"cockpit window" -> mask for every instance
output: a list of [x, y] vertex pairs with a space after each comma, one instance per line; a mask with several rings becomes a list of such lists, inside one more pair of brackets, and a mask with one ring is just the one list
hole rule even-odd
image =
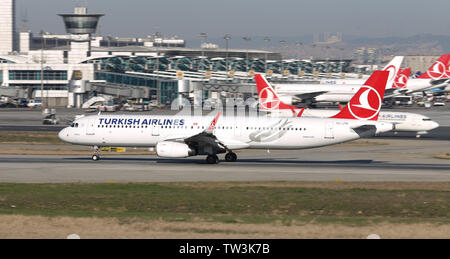
[[423, 118], [423, 121], [431, 121], [431, 119], [429, 118]]
[[77, 123], [72, 123], [71, 122], [70, 127], [75, 127], [76, 128], [80, 125]]

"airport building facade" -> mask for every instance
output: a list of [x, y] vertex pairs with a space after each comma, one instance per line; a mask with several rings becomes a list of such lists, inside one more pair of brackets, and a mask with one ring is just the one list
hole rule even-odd
[[70, 14], [60, 14], [66, 27], [67, 35], [54, 35], [44, 33], [36, 37], [30, 32], [19, 32], [18, 47], [14, 52], [15, 27], [14, 22], [14, 0], [1, 2], [2, 7], [0, 19], [6, 22], [0, 24], [1, 33], [8, 34], [7, 41], [0, 42], [0, 95], [41, 99], [45, 98], [48, 105], [80, 107], [85, 101], [94, 96], [103, 94], [126, 99], [154, 100], [162, 104], [169, 104], [174, 98], [182, 96], [192, 98], [218, 97], [223, 96], [241, 97], [245, 94], [254, 96], [255, 88], [251, 83], [253, 73], [265, 73], [270, 77], [288, 81], [308, 74], [313, 75], [335, 73], [339, 75], [351, 71], [351, 60], [320, 61], [300, 60], [283, 60], [280, 53], [258, 50], [220, 49], [212, 44], [199, 48], [186, 48], [184, 40], [178, 39], [164, 39], [157, 35], [144, 39], [132, 38], [93, 37], [102, 14], [89, 14], [86, 8], [75, 8], [75, 12]]

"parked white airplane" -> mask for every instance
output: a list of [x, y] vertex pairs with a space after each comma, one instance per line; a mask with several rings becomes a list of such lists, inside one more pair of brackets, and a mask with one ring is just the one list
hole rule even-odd
[[102, 115], [88, 116], [74, 121], [71, 126], [60, 131], [59, 138], [66, 142], [81, 145], [94, 146], [95, 150], [92, 160], [99, 160], [99, 147], [156, 147], [157, 155], [161, 157], [182, 158], [198, 155], [207, 155], [207, 162], [213, 164], [219, 162], [217, 154], [228, 153], [225, 157], [226, 161], [236, 161], [237, 155], [231, 150], [248, 149], [305, 149], [331, 145], [354, 140], [392, 130], [394, 124], [377, 121], [389, 73], [384, 71], [378, 71], [371, 76], [355, 97], [350, 102], [343, 111], [331, 118], [281, 118], [259, 117], [221, 117], [219, 112], [215, 118], [208, 116], [174, 116], [140, 115]]
[[[282, 101], [267, 80], [261, 74], [255, 74], [255, 80], [259, 97], [258, 99], [260, 110], [263, 111], [269, 112], [269, 116], [276, 117], [290, 116], [291, 117], [316, 117], [325, 118], [332, 117], [340, 112], [339, 110], [309, 109], [302, 109], [282, 102]], [[416, 137], [420, 137], [422, 134], [426, 134], [440, 125], [427, 117], [419, 114], [404, 112], [397, 112], [381, 111], [379, 117], [379, 121], [390, 123], [394, 123], [394, 132], [416, 132]], [[404, 73], [408, 73], [411, 71], [407, 69], [405, 71], [401, 71], [394, 84], [397, 87], [403, 87], [407, 82], [407, 78], [403, 78]], [[358, 107], [369, 107], [366, 102], [366, 98], [362, 98], [360, 105], [354, 105]], [[369, 110], [372, 108], [366, 108]]]
[[401, 89], [393, 89], [394, 91], [387, 92], [384, 97], [389, 97], [417, 92], [421, 92], [435, 89], [440, 88], [445, 88], [450, 82], [450, 54], [445, 54], [440, 57], [424, 74], [417, 78], [411, 78], [406, 85], [406, 86]]
[[[307, 83], [303, 84], [274, 84], [274, 88], [280, 95], [281, 100], [286, 103], [291, 104], [296, 100], [300, 100], [305, 103], [322, 102], [349, 102], [352, 97], [357, 93], [366, 80], [362, 79], [331, 79], [322, 81], [325, 84], [311, 84]], [[391, 88], [397, 74], [399, 70], [404, 57], [402, 56], [396, 56], [389, 64], [385, 66], [384, 71], [388, 71], [390, 72], [388, 80], [388, 89]]]

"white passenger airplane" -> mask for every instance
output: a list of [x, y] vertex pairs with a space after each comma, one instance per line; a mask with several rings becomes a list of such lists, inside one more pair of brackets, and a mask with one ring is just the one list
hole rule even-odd
[[[274, 84], [275, 91], [280, 95], [280, 99], [287, 104], [291, 104], [296, 100], [310, 104], [314, 102], [349, 102], [352, 97], [357, 93], [366, 80], [362, 79], [330, 79], [326, 80], [322, 80], [322, 84], [308, 84], [310, 83], [300, 84], [296, 83], [290, 84]], [[382, 70], [390, 72], [388, 80], [387, 89], [393, 88], [391, 87], [399, 70], [404, 57], [402, 56], [397, 56]]]
[[389, 72], [379, 71], [373, 74], [357, 94], [343, 110], [332, 118], [281, 118], [259, 117], [220, 117], [220, 112], [213, 118], [209, 116], [178, 116], [144, 115], [98, 115], [84, 117], [76, 120], [68, 127], [59, 132], [59, 138], [66, 142], [81, 145], [94, 146], [95, 152], [91, 159], [99, 160], [99, 147], [156, 147], [157, 156], [172, 158], [182, 158], [198, 155], [207, 155], [207, 162], [213, 164], [219, 161], [217, 154], [227, 153], [225, 157], [226, 161], [236, 161], [237, 155], [231, 150], [248, 149], [305, 149], [337, 144], [393, 130], [393, 124], [377, 121]]
[[449, 85], [450, 81], [450, 54], [446, 54], [441, 56], [438, 60], [434, 62], [428, 70], [418, 78], [410, 78], [406, 86], [401, 89], [393, 89], [393, 91], [385, 94], [385, 97], [392, 97], [392, 96], [408, 94], [416, 92], [421, 92], [440, 88], [444, 88]]
[[[276, 117], [290, 116], [291, 117], [318, 117], [323, 118], [332, 117], [337, 114], [340, 110], [308, 109], [302, 109], [282, 102], [278, 95], [267, 80], [261, 74], [256, 74], [254, 78], [256, 83], [258, 94], [258, 99], [260, 110], [267, 112], [269, 116]], [[438, 123], [433, 121], [429, 118], [420, 114], [404, 112], [399, 112], [381, 111], [379, 117], [379, 121], [390, 123], [394, 123], [394, 132], [416, 132], [416, 137], [419, 137], [440, 126]], [[406, 69], [401, 72], [394, 83], [395, 87], [404, 87], [408, 79], [403, 76], [410, 73], [410, 69]], [[361, 101], [361, 104], [368, 105]]]

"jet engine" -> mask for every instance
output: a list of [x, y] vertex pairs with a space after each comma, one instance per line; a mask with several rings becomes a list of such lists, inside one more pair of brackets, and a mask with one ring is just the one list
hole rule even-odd
[[289, 96], [285, 95], [286, 96], [281, 96], [279, 97], [280, 101], [286, 104], [291, 105], [292, 105], [294, 101], [295, 101], [293, 96]]
[[159, 157], [176, 158], [183, 158], [191, 156], [195, 156], [196, 154], [195, 150], [192, 150], [187, 144], [178, 142], [168, 141], [162, 141], [164, 142], [159, 142], [156, 146], [156, 152]]

